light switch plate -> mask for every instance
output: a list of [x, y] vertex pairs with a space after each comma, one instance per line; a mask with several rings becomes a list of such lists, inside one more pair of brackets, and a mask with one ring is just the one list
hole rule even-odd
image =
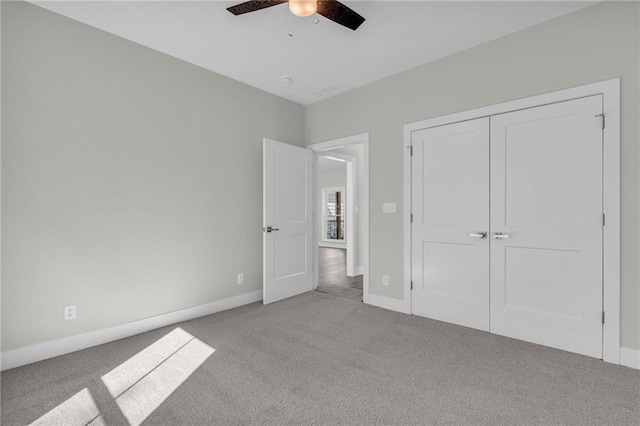
[[394, 202], [384, 202], [383, 205], [383, 213], [396, 213], [396, 203]]

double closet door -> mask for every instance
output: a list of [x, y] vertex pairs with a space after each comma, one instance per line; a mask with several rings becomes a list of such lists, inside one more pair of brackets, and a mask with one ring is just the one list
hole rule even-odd
[[595, 357], [602, 358], [603, 228], [603, 196], [602, 95], [598, 95], [413, 132], [412, 183], [412, 310], [414, 314]]

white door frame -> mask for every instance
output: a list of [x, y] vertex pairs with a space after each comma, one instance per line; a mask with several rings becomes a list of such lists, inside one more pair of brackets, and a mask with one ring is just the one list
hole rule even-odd
[[[365, 214], [362, 214], [362, 205], [358, 219], [362, 224], [364, 231], [362, 236], [364, 249], [362, 254], [363, 260], [363, 303], [369, 303], [369, 219], [368, 215], [369, 209], [369, 173], [368, 169], [369, 161], [369, 133], [360, 134], [309, 145], [306, 147], [317, 153], [327, 151], [349, 145], [363, 144], [363, 164], [355, 166], [362, 168], [363, 178], [363, 187], [356, 190], [362, 193], [364, 202], [366, 209]], [[315, 252], [314, 261], [314, 288], [317, 288], [318, 272], [318, 242], [321, 235], [315, 235], [314, 242], [314, 248]], [[355, 226], [349, 226], [347, 232], [347, 242], [351, 241], [355, 246]], [[315, 199], [317, 200], [319, 195], [318, 176], [318, 171], [316, 166], [314, 170], [315, 189], [316, 193]], [[355, 186], [355, 173], [351, 173], [353, 181], [353, 186]], [[355, 208], [356, 201], [352, 199], [350, 205]], [[347, 174], [347, 187], [349, 187], [349, 172]], [[355, 225], [355, 219], [350, 222]], [[331, 152], [331, 156], [338, 156]], [[348, 191], [347, 197], [349, 197], [349, 193], [354, 191]], [[346, 164], [349, 170], [349, 163]]]
[[411, 149], [412, 132], [419, 130], [549, 104], [601, 94], [603, 95], [603, 109], [606, 119], [606, 125], [603, 131], [604, 142], [603, 207], [606, 217], [606, 225], [603, 229], [603, 287], [603, 309], [606, 313], [606, 320], [603, 327], [603, 360], [615, 364], [620, 364], [620, 79], [617, 78], [503, 103], [416, 122], [405, 124], [403, 141], [404, 155], [404, 295], [403, 303], [405, 313], [411, 313]]
[[[325, 154], [321, 152], [315, 152], [315, 157], [322, 156], [343, 160], [345, 161], [346, 175], [346, 187], [342, 188], [344, 194], [346, 188], [346, 197], [345, 202], [346, 206], [345, 219], [345, 226], [346, 234], [343, 242], [332, 243], [330, 240], [325, 240], [323, 235], [318, 234], [318, 245], [324, 247], [346, 248], [346, 276], [353, 277], [360, 274], [356, 274], [356, 254], [357, 250], [356, 243], [356, 218], [355, 207], [357, 203], [355, 196], [359, 190], [356, 186], [356, 172], [358, 167], [355, 157], [333, 152]], [[318, 195], [323, 198], [322, 189], [316, 179], [318, 186], [315, 190]], [[320, 172], [316, 159], [314, 159], [315, 162], [314, 167]], [[320, 211], [320, 206], [316, 206], [316, 211]], [[318, 231], [323, 232], [324, 228]]]

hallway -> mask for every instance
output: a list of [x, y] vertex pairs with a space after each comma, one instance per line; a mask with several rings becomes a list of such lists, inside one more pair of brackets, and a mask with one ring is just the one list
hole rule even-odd
[[349, 277], [346, 276], [346, 250], [335, 248], [319, 247], [319, 278], [317, 291], [353, 300], [362, 301], [363, 291], [363, 276]]

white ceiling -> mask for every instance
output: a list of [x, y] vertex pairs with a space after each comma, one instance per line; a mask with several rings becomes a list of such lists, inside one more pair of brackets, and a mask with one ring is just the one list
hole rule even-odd
[[[367, 19], [355, 33], [322, 17], [300, 18], [291, 15], [285, 4], [238, 16], [231, 15], [225, 8], [242, 1], [67, 1], [47, 0], [33, 3], [76, 20], [304, 105], [314, 102], [540, 23], [595, 3], [576, 1], [501, 1], [495, 2], [473, 1], [344, 1]], [[292, 76], [292, 82], [286, 85], [281, 82], [281, 76]]]

